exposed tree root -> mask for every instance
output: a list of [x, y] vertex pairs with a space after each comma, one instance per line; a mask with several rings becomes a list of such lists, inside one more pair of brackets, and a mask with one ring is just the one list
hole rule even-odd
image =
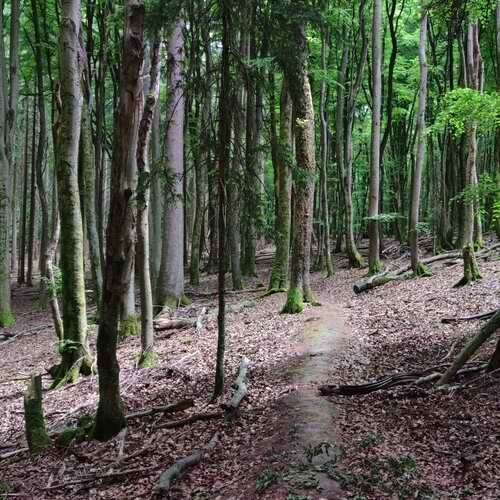
[[194, 400], [190, 399], [185, 399], [176, 403], [165, 406], [157, 407], [153, 407], [149, 409], [130, 414], [126, 416], [126, 420], [148, 416], [160, 413], [174, 413], [180, 411], [186, 410], [194, 405]]
[[486, 320], [492, 318], [496, 312], [497, 311], [490, 311], [492, 312], [483, 313], [476, 315], [466, 317], [448, 318], [442, 318], [441, 322], [445, 324], [452, 324], [458, 322], [462, 322], [476, 320]]

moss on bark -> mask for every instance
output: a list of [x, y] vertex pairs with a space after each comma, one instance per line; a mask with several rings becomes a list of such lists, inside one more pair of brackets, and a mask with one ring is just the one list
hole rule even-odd
[[11, 311], [0, 311], [0, 327], [8, 328], [12, 327], [15, 323], [15, 319]]
[[474, 251], [474, 246], [470, 244], [469, 245], [465, 245], [462, 252], [463, 256], [464, 268], [464, 275], [460, 281], [455, 285], [455, 289], [466, 285], [474, 281], [476, 281], [482, 278], [477, 263]]
[[301, 313], [304, 308], [304, 299], [302, 291], [298, 288], [290, 288], [287, 296], [287, 300], [282, 310], [282, 314], [294, 314]]
[[152, 368], [156, 365], [157, 360], [157, 356], [153, 351], [142, 352], [138, 364], [139, 368], [145, 369]]
[[30, 452], [35, 456], [51, 445], [51, 440], [46, 431], [43, 412], [41, 375], [31, 377], [28, 388], [24, 395], [24, 409], [26, 437]]
[[368, 276], [372, 276], [380, 273], [382, 269], [382, 265], [380, 261], [381, 260], [376, 259], [372, 264], [371, 263], [369, 269]]
[[120, 321], [119, 336], [120, 339], [123, 340], [129, 337], [136, 336], [139, 334], [140, 329], [139, 320], [136, 315], [132, 315], [125, 318]]

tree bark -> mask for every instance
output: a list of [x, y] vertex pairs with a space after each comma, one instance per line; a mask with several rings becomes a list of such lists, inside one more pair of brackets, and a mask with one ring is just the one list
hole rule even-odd
[[166, 191], [162, 254], [157, 297], [157, 304], [175, 309], [184, 301], [184, 224], [183, 195], [184, 161], [184, 135], [185, 105], [184, 86], [182, 73], [184, 57], [184, 20], [179, 18], [176, 22], [168, 45], [168, 65], [170, 92], [168, 105], [167, 148], [167, 156], [169, 177], [172, 183]]
[[120, 393], [119, 378], [119, 367], [116, 355], [119, 321], [123, 295], [129, 287], [134, 259], [136, 208], [135, 196], [136, 188], [136, 158], [140, 113], [143, 103], [143, 85], [141, 73], [144, 55], [144, 27], [145, 9], [142, 1], [134, 0], [125, 0], [125, 7], [119, 101], [114, 129], [110, 209], [106, 241], [106, 261], [105, 265], [102, 310], [102, 318], [99, 326], [97, 344], [97, 361], [99, 377], [99, 402], [95, 422], [94, 435], [97, 440], [106, 440], [116, 435], [126, 424]]
[[419, 49], [420, 79], [419, 99], [417, 121], [417, 146], [416, 159], [412, 177], [411, 208], [409, 226], [409, 240], [411, 256], [411, 262], [412, 270], [415, 276], [419, 276], [427, 274], [426, 268], [420, 261], [418, 243], [418, 229], [422, 178], [422, 174], [425, 163], [426, 149], [426, 122], [427, 80], [428, 72], [426, 52], [427, 36], [428, 12], [426, 7], [422, 6], [420, 26]]
[[151, 284], [149, 253], [149, 224], [148, 213], [150, 198], [150, 189], [151, 175], [147, 156], [149, 141], [160, 89], [160, 39], [156, 37], [151, 48], [150, 87], [145, 102], [144, 109], [139, 128], [137, 155], [137, 163], [139, 175], [138, 191], [137, 195], [138, 203], [137, 228], [137, 254], [136, 265], [139, 277], [141, 305], [141, 355], [138, 365], [144, 368], [153, 366], [155, 359], [153, 341], [154, 343], [153, 318], [153, 304]]
[[283, 309], [284, 313], [297, 313], [303, 311], [303, 302], [315, 302], [310, 285], [310, 263], [316, 161], [315, 156], [315, 131], [314, 112], [312, 96], [308, 73], [308, 51], [305, 24], [300, 20], [293, 20], [289, 25], [285, 35], [290, 37], [287, 41], [288, 49], [282, 61], [284, 66], [285, 76], [289, 84], [295, 115], [295, 153], [298, 173], [295, 180], [293, 203], [295, 222], [292, 246], [291, 267], [291, 277], [287, 300]]
[[369, 208], [368, 231], [370, 243], [369, 244], [369, 273], [374, 274], [379, 273], [381, 266], [379, 252], [380, 247], [379, 224], [378, 220], [379, 210], [380, 168], [381, 134], [381, 113], [382, 91], [382, 0], [373, 0], [372, 40], [372, 92], [373, 96], [372, 111], [371, 140], [370, 176], [369, 199]]

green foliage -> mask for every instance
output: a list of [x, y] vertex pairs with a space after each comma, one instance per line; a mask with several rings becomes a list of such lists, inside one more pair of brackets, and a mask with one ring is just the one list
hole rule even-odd
[[468, 0], [467, 5], [467, 11], [471, 20], [479, 20], [481, 24], [486, 25], [491, 17], [496, 7], [497, 0]]
[[394, 212], [390, 213], [381, 213], [373, 217], [365, 217], [364, 220], [369, 221], [377, 221], [380, 223], [392, 223], [398, 219], [404, 219], [406, 218], [402, 215]]
[[310, 444], [304, 449], [304, 453], [308, 462], [308, 463], [312, 463], [315, 457], [324, 454], [330, 457], [330, 453], [335, 447], [329, 442], [321, 442], [315, 445]]
[[13, 326], [15, 323], [15, 319], [11, 311], [3, 311], [1, 312], [0, 313], [0, 326], [5, 328], [9, 328]]
[[494, 130], [500, 126], [500, 92], [489, 92], [481, 93], [475, 90], [467, 88], [459, 88], [447, 93], [444, 98], [442, 108], [438, 115], [435, 123], [430, 129], [435, 132], [441, 132], [448, 126], [456, 138], [460, 137], [470, 129], [473, 125], [477, 125], [479, 132], [489, 132]]
[[78, 350], [81, 344], [79, 342], [71, 340], [72, 339], [64, 339], [60, 341], [59, 341], [57, 345], [57, 349], [59, 354], [62, 356], [67, 353], [73, 352]]
[[56, 266], [53, 266], [54, 281], [52, 281], [46, 277], [41, 277], [41, 282], [44, 288], [52, 295], [60, 296], [62, 289], [62, 272], [60, 268]]
[[454, 203], [459, 203], [463, 204], [468, 203], [474, 203], [478, 205], [480, 214], [484, 216], [486, 199], [493, 199], [493, 221], [497, 220], [500, 216], [500, 187], [492, 177], [488, 174], [484, 174], [476, 185], [469, 186], [450, 200], [450, 205]]
[[382, 439], [379, 435], [372, 433], [370, 433], [361, 441], [360, 446], [362, 448], [367, 448], [378, 445], [382, 440]]
[[273, 469], [266, 469], [262, 471], [256, 480], [256, 493], [262, 493], [272, 485], [278, 481], [280, 477], [279, 473]]
[[1, 482], [0, 483], [0, 500], [2, 500], [8, 498], [7, 494], [11, 492], [11, 488], [7, 483]]

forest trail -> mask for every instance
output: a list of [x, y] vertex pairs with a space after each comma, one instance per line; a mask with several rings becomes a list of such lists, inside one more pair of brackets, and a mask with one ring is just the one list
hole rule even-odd
[[321, 307], [312, 309], [312, 314], [305, 324], [302, 362], [291, 370], [292, 384], [298, 388], [282, 401], [288, 416], [283, 422], [283, 435], [286, 431], [289, 435], [287, 457], [290, 473], [283, 475], [288, 490], [293, 489], [297, 494], [304, 495], [314, 499], [342, 499], [341, 487], [327, 475], [328, 470], [337, 460], [339, 450], [335, 433], [335, 421], [336, 409], [332, 402], [318, 394], [318, 387], [327, 382], [336, 355], [342, 351], [346, 336], [346, 312], [340, 304], [325, 302]]

